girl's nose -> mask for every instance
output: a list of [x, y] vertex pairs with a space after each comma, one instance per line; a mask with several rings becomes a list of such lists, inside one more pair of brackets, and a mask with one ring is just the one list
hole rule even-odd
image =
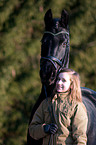
[[63, 82], [60, 80], [58, 80], [58, 84], [61, 84]]

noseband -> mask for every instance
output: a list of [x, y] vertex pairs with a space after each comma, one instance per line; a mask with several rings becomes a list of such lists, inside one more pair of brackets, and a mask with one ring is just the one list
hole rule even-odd
[[[64, 59], [62, 59], [62, 61], [57, 58], [53, 56], [47, 56], [45, 57], [41, 57], [41, 60], [39, 61], [43, 60], [47, 60], [51, 62], [56, 70], [57, 70], [57, 66], [56, 66], [55, 62], [60, 66], [59, 70], [60, 72], [60, 68], [61, 69], [63, 65]], [[69, 33], [65, 31], [62, 31], [55, 34], [49, 31], [45, 31], [44, 33], [46, 34], [50, 34], [54, 36], [56, 36], [60, 34], [65, 34], [69, 35]], [[66, 52], [65, 51], [65, 53], [66, 53]]]
[[42, 59], [50, 61], [54, 66], [57, 71], [57, 67], [55, 63], [56, 62], [61, 68], [62, 66], [62, 61], [61, 61], [55, 57], [53, 56], [49, 56], [45, 57], [41, 57], [41, 61]]

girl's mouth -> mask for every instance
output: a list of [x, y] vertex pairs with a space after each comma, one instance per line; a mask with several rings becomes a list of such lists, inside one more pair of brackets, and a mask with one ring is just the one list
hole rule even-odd
[[64, 88], [64, 86], [62, 85], [57, 85], [57, 89], [63, 90]]

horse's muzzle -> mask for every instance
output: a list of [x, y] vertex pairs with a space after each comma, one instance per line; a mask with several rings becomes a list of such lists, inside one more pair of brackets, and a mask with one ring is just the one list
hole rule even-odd
[[56, 74], [57, 74], [56, 70], [52, 64], [50, 62], [46, 61], [46, 63], [42, 63], [41, 67], [40, 68], [40, 74], [41, 82], [47, 86], [53, 84], [55, 82], [56, 78]]

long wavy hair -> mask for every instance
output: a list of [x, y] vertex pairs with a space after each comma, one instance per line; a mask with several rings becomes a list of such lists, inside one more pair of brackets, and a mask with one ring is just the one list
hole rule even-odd
[[58, 75], [61, 73], [67, 72], [70, 77], [70, 82], [71, 80], [69, 91], [69, 100], [71, 101], [75, 100], [81, 102], [82, 102], [82, 98], [80, 84], [80, 78], [79, 74], [72, 69], [66, 68], [62, 68], [59, 73]]

